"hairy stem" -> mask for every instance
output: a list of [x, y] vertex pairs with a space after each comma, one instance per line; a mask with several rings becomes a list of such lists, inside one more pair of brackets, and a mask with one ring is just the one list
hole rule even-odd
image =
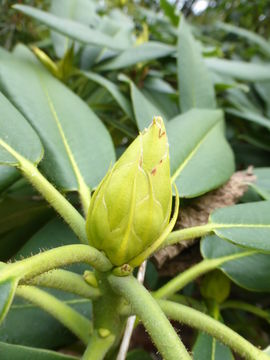
[[55, 270], [51, 270], [50, 272], [44, 273], [27, 281], [26, 284], [29, 285], [35, 285], [44, 287], [55, 288], [64, 291], [72, 293], [86, 298], [92, 299], [96, 299], [100, 297], [101, 293], [99, 289], [88, 285], [81, 275], [68, 271], [60, 269]]
[[189, 283], [204, 274], [215, 269], [224, 263], [230, 261], [246, 256], [254, 255], [255, 251], [248, 251], [246, 252], [238, 253], [214, 259], [206, 259], [197, 264], [193, 266], [187, 270], [181, 273], [159, 289], [154, 293], [154, 298], [166, 298], [174, 294], [180, 290]]
[[64, 303], [53, 296], [40, 289], [30, 286], [20, 285], [16, 291], [16, 295], [17, 295], [34, 304], [41, 308], [50, 314], [64, 325], [86, 344], [88, 343], [92, 329], [92, 323], [83, 316]]
[[125, 299], [129, 301], [134, 312], [142, 321], [146, 329], [149, 333], [158, 350], [159, 350], [164, 360], [173, 360], [177, 359], [182, 360], [191, 360], [190, 356], [177, 334], [155, 300], [147, 290], [132, 276], [122, 277], [117, 277], [113, 275], [108, 276], [108, 280], [114, 290], [125, 298]]
[[109, 335], [105, 337], [101, 337], [98, 331], [94, 331], [91, 337], [86, 350], [82, 358], [82, 360], [103, 360], [107, 353], [109, 351], [115, 340], [115, 338], [113, 334], [109, 334]]
[[164, 247], [178, 243], [182, 241], [191, 239], [204, 236], [210, 233], [214, 230], [215, 226], [215, 224], [204, 224], [206, 225], [197, 226], [179, 230], [173, 231], [169, 234], [166, 240], [162, 245], [162, 247]]
[[63, 266], [75, 263], [86, 263], [101, 271], [111, 270], [112, 266], [108, 259], [99, 251], [87, 245], [77, 244], [79, 245], [68, 245], [55, 248], [33, 256], [17, 262], [8, 264], [0, 271], [0, 279], [4, 279], [10, 276], [17, 277], [25, 281], [50, 270]]
[[171, 319], [175, 320], [199, 330], [207, 333], [215, 338], [224, 344], [228, 346], [235, 352], [244, 358], [248, 360], [270, 360], [269, 356], [258, 349], [245, 339], [234, 331], [225, 325], [207, 315], [200, 312], [196, 310], [183, 305], [164, 300], [157, 300], [165, 314]]

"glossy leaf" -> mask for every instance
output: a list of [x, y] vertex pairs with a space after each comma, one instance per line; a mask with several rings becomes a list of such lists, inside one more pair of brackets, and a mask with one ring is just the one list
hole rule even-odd
[[256, 113], [249, 111], [240, 111], [233, 109], [230, 108], [225, 111], [229, 114], [245, 120], [249, 122], [251, 122], [264, 127], [270, 130], [270, 119], [267, 118], [257, 113]]
[[236, 256], [240, 253], [247, 255], [228, 262], [221, 265], [220, 268], [233, 282], [244, 288], [254, 291], [270, 292], [269, 274], [270, 270], [270, 255], [257, 252], [252, 255], [247, 249], [238, 246], [228, 241], [222, 239], [215, 235], [208, 236], [201, 241], [201, 252], [204, 258], [213, 259], [235, 254]]
[[139, 45], [135, 46], [127, 49], [113, 59], [104, 64], [99, 66], [98, 69], [103, 71], [115, 70], [132, 66], [141, 62], [146, 62], [160, 58], [168, 56], [175, 52], [175, 48], [173, 46], [167, 45], [163, 43], [151, 41], [149, 41]]
[[181, 197], [194, 197], [216, 188], [228, 180], [234, 170], [234, 162], [232, 152], [224, 136], [222, 111], [216, 110], [200, 110], [194, 109], [169, 121], [167, 125], [167, 130], [170, 146], [171, 175], [176, 184]]
[[177, 67], [178, 83], [180, 95], [179, 102], [182, 112], [185, 112], [193, 108], [206, 108], [211, 109], [216, 107], [214, 87], [207, 68], [206, 67], [199, 49], [185, 20], [182, 14], [180, 21], [178, 37], [177, 54]]
[[38, 360], [74, 360], [79, 358], [62, 354], [58, 352], [48, 351], [48, 350], [32, 348], [28, 347], [0, 342], [0, 346], [1, 360]]
[[193, 359], [196, 360], [233, 360], [234, 358], [232, 353], [230, 349], [209, 335], [204, 333], [199, 333], [193, 348]]
[[0, 192], [4, 190], [11, 185], [17, 180], [21, 177], [20, 176], [19, 172], [15, 169], [8, 166], [2, 165], [0, 165]]
[[209, 222], [214, 228], [216, 235], [229, 240], [236, 244], [250, 248], [270, 252], [270, 201], [260, 201], [258, 202], [240, 204], [220, 209], [217, 210], [210, 215]]
[[40, 161], [43, 155], [43, 149], [39, 138], [35, 132], [19, 111], [14, 107], [4, 95], [0, 92], [0, 106], [1, 110], [0, 119], [0, 164], [5, 164], [13, 166], [17, 166], [20, 162], [4, 147], [7, 145], [21, 155], [36, 164]]
[[117, 50], [123, 50], [125, 47], [116, 39], [101, 32], [79, 23], [68, 19], [61, 18], [49, 13], [34, 8], [30, 6], [17, 4], [17, 5], [12, 6], [17, 10], [39, 21], [51, 29], [56, 31], [70, 38], [78, 41], [84, 44], [88, 44], [106, 47]]
[[[87, 185], [91, 187], [96, 186], [105, 174], [110, 163], [114, 161], [114, 151], [112, 141], [107, 131], [102, 123], [86, 104], [76, 95], [33, 60], [27, 49], [20, 47], [16, 52], [16, 56], [12, 55], [7, 59], [0, 59], [0, 85], [9, 98], [24, 115], [36, 130], [42, 140], [46, 154], [41, 164], [41, 169], [52, 183], [65, 190], [74, 190], [78, 189], [79, 178], [83, 178]], [[34, 154], [34, 141], [28, 141], [27, 150], [30, 154]], [[22, 146], [21, 136], [16, 140], [17, 146]], [[25, 89], [25, 77], [29, 83]], [[30, 132], [25, 135], [25, 139], [30, 136]]]
[[214, 58], [206, 58], [205, 61], [208, 68], [212, 71], [225, 75], [244, 81], [257, 82], [270, 80], [270, 65], [266, 63], [266, 64], [247, 63], [247, 62]]
[[256, 182], [249, 185], [256, 190], [261, 197], [267, 200], [270, 200], [270, 168], [266, 168], [268, 167], [264, 168], [257, 168], [253, 169], [253, 172], [256, 177]]
[[[14, 297], [17, 286], [18, 280], [15, 278], [11, 277], [4, 280], [0, 281], [0, 324], [2, 323], [7, 314], [9, 310]], [[4, 263], [0, 263], [0, 273], [2, 268], [7, 266], [2, 264]]]

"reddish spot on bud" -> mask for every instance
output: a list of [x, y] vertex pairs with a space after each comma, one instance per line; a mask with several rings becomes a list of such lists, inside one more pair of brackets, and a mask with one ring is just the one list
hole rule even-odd
[[160, 138], [166, 134], [166, 132], [164, 131], [161, 130], [163, 129], [159, 129], [159, 138]]
[[162, 158], [159, 162], [160, 165], [163, 161], [163, 160]]
[[157, 171], [157, 169], [155, 168], [151, 171], [151, 175], [155, 175]]

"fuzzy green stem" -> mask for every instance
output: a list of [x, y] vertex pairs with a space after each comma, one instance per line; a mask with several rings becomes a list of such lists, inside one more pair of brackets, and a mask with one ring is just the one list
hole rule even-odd
[[162, 247], [166, 247], [166, 246], [175, 244], [185, 240], [189, 240], [195, 238], [204, 236], [210, 233], [214, 230], [215, 226], [215, 224], [207, 224], [199, 226], [183, 229], [174, 231], [169, 234], [166, 240], [162, 245]]
[[123, 296], [127, 300], [129, 301], [134, 312], [142, 321], [146, 329], [149, 333], [158, 350], [159, 350], [164, 360], [173, 360], [177, 359], [182, 360], [191, 360], [190, 356], [177, 334], [155, 300], [147, 290], [132, 276], [122, 277], [117, 277], [113, 275], [109, 275], [108, 280], [115, 292]]
[[[18, 162], [17, 168], [20, 170], [25, 177], [42, 195], [51, 205], [63, 218], [69, 225], [81, 241], [83, 243], [87, 244], [88, 242], [85, 227], [85, 220], [80, 214], [50, 182], [40, 173], [35, 164], [34, 164], [22, 156], [18, 153], [10, 146], [2, 140], [0, 138], [0, 145], [11, 154], [11, 155], [15, 157]], [[90, 196], [85, 202], [89, 202]]]
[[227, 309], [237, 309], [251, 313], [266, 320], [269, 324], [270, 322], [270, 316], [269, 312], [257, 307], [251, 304], [243, 302], [244, 301], [228, 300], [220, 305], [220, 309], [222, 310]]
[[96, 299], [100, 297], [101, 293], [99, 289], [93, 287], [86, 283], [82, 276], [73, 272], [60, 269], [56, 269], [46, 273], [44, 273], [36, 277], [31, 279], [26, 282], [27, 285], [33, 285], [58, 289], [63, 291], [68, 292], [87, 298], [92, 299]]
[[183, 305], [164, 300], [157, 300], [166, 315], [173, 320], [175, 320], [199, 330], [207, 333], [215, 338], [224, 344], [228, 346], [236, 353], [248, 360], [270, 360], [269, 356], [258, 349], [253, 345], [238, 334], [225, 325], [207, 315], [200, 312], [196, 310]]
[[92, 333], [92, 323], [83, 316], [76, 311], [53, 296], [49, 294], [44, 291], [34, 287], [22, 285], [18, 287], [15, 294], [34, 304], [41, 308], [50, 314], [64, 325], [86, 344], [89, 342], [91, 331]]
[[111, 270], [112, 266], [108, 259], [100, 252], [98, 250], [87, 245], [77, 244], [79, 245], [68, 245], [55, 248], [14, 263], [7, 264], [0, 272], [0, 279], [5, 279], [11, 276], [16, 277], [25, 281], [50, 270], [63, 266], [75, 263], [85, 263], [101, 271]]
[[107, 353], [109, 351], [115, 340], [115, 336], [112, 334], [110, 334], [106, 337], [101, 337], [98, 332], [99, 331], [94, 331], [94, 332], [91, 337], [86, 350], [82, 358], [82, 360], [103, 360]]
[[254, 255], [255, 251], [248, 251], [246, 252], [238, 253], [230, 255], [215, 259], [206, 259], [188, 269], [171, 280], [166, 284], [154, 293], [154, 297], [159, 299], [163, 298], [167, 298], [180, 290], [189, 283], [204, 274], [215, 269], [224, 263], [230, 261], [246, 256]]

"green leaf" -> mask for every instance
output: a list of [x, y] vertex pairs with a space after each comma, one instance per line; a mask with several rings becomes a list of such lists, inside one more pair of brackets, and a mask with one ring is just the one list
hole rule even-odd
[[258, 194], [263, 198], [266, 200], [270, 200], [270, 168], [257, 168], [253, 169], [253, 172], [256, 177], [256, 179], [255, 183], [251, 183], [250, 186], [255, 189]]
[[17, 10], [39, 21], [47, 26], [51, 29], [80, 42], [84, 44], [88, 44], [101, 46], [116, 50], [122, 50], [126, 48], [116, 39], [103, 33], [100, 31], [92, 29], [89, 27], [79, 23], [71, 20], [58, 17], [54, 15], [34, 8], [30, 6], [17, 4], [12, 7]]
[[[17, 287], [18, 279], [11, 277], [1, 281], [0, 282], [0, 324], [2, 323], [8, 312], [10, 308], [10, 306], [13, 300], [15, 293]], [[2, 264], [4, 263], [0, 263], [0, 271], [1, 273], [1, 268], [7, 266]]]
[[15, 169], [8, 166], [2, 165], [0, 165], [0, 192], [1, 192], [7, 188], [20, 178], [20, 176], [19, 172]]
[[264, 127], [270, 130], [270, 119], [267, 118], [257, 113], [256, 113], [249, 111], [239, 111], [234, 109], [228, 108], [226, 109], [226, 113], [227, 113], [248, 121]]
[[249, 63], [241, 61], [235, 61], [216, 58], [205, 58], [206, 65], [210, 70], [221, 74], [236, 78], [240, 80], [254, 82], [266, 81], [270, 80], [270, 64], [268, 63], [263, 64]]
[[242, 287], [252, 291], [257, 291], [270, 292], [269, 271], [270, 273], [270, 255], [260, 253], [255, 251], [253, 254], [249, 251], [230, 242], [222, 239], [215, 235], [204, 237], [201, 243], [201, 252], [204, 258], [211, 259], [219, 258], [225, 256], [244, 254], [240, 259], [239, 257], [234, 260], [226, 262], [219, 267], [232, 281]]
[[166, 16], [170, 19], [171, 23], [175, 26], [177, 26], [179, 22], [179, 15], [176, 15], [175, 8], [177, 6], [173, 6], [169, 1], [165, 0], [160, 0], [160, 6], [161, 8], [164, 12]]
[[167, 131], [170, 147], [171, 177], [176, 184], [181, 197], [194, 197], [216, 188], [228, 180], [234, 170], [234, 163], [232, 151], [224, 136], [223, 121], [222, 111], [216, 110], [194, 109], [169, 121], [167, 125]]
[[265, 54], [266, 55], [270, 57], [270, 45], [268, 41], [266, 40], [261, 36], [253, 32], [243, 28], [229, 24], [221, 22], [218, 22], [215, 24], [217, 28], [244, 38], [250, 42], [255, 44], [259, 46], [260, 48]]
[[175, 49], [174, 47], [160, 42], [149, 41], [140, 45], [134, 46], [125, 50], [119, 55], [102, 65], [98, 66], [98, 70], [106, 71], [111, 70], [115, 70], [132, 66], [141, 62], [146, 62], [168, 56], [174, 53]]
[[128, 352], [126, 359], [127, 360], [151, 360], [152, 358], [149, 354], [143, 350], [137, 349], [135, 350], [131, 350], [133, 351]]
[[182, 14], [180, 21], [177, 50], [178, 50], [177, 57], [177, 67], [178, 83], [180, 95], [179, 101], [182, 112], [185, 112], [193, 108], [207, 108], [212, 109], [216, 107], [214, 87], [207, 69], [205, 65], [199, 49], [185, 20]]
[[42, 349], [38, 349], [17, 345], [0, 342], [0, 346], [1, 360], [37, 360], [73, 360], [78, 359], [77, 357], [69, 356], [62, 354], [58, 352], [49, 351]]
[[199, 333], [193, 348], [193, 359], [196, 360], [233, 360], [234, 358], [232, 353], [230, 349], [209, 335], [204, 333]]
[[18, 166], [19, 162], [12, 152], [13, 150], [22, 156], [34, 163], [38, 164], [43, 155], [43, 149], [39, 138], [35, 132], [18, 110], [14, 107], [2, 93], [0, 93], [0, 106], [1, 110], [0, 119], [0, 164], [5, 164], [13, 166]]
[[[34, 61], [26, 48], [21, 47], [15, 50], [19, 60], [14, 55], [0, 61], [0, 84], [10, 99], [29, 121], [38, 133], [44, 145], [45, 155], [40, 168], [52, 183], [65, 190], [77, 190], [84, 181], [88, 186], [93, 187], [97, 185], [106, 173], [110, 163], [114, 161], [114, 151], [112, 141], [105, 127], [93, 112], [81, 99]], [[22, 147], [24, 143], [21, 139], [26, 141], [31, 134], [30, 130], [28, 134], [17, 136], [13, 143]], [[34, 141], [27, 141], [27, 150], [30, 156], [34, 156]], [[25, 77], [28, 84], [25, 90]], [[13, 123], [12, 129], [16, 128]]]
[[[86, 26], [96, 26], [99, 21], [99, 17], [96, 13], [94, 3], [87, 0], [54, 0], [51, 2], [50, 13], [56, 16], [61, 18], [73, 20]], [[59, 58], [63, 57], [65, 53], [71, 45], [71, 41], [67, 38], [61, 35], [56, 32], [52, 32], [51, 36], [55, 52]], [[78, 46], [75, 46], [75, 52], [78, 48]]]
[[152, 103], [138, 88], [129, 78], [122, 74], [119, 77], [119, 79], [128, 83], [130, 87], [131, 96], [134, 113], [138, 128], [142, 130], [149, 126], [155, 116], [162, 116], [164, 122], [166, 125], [166, 118], [163, 112]]
[[270, 201], [260, 201], [251, 203], [241, 204], [219, 209], [212, 213], [209, 218], [209, 224], [214, 227], [214, 232], [220, 237], [227, 239], [239, 245], [250, 248], [268, 252], [270, 251]]
[[127, 115], [132, 119], [134, 118], [134, 117], [131, 105], [129, 101], [121, 92], [117, 86], [117, 85], [112, 82], [104, 77], [96, 73], [88, 71], [85, 71], [81, 73], [91, 80], [97, 83], [105, 88], [112, 96], [126, 114]]

